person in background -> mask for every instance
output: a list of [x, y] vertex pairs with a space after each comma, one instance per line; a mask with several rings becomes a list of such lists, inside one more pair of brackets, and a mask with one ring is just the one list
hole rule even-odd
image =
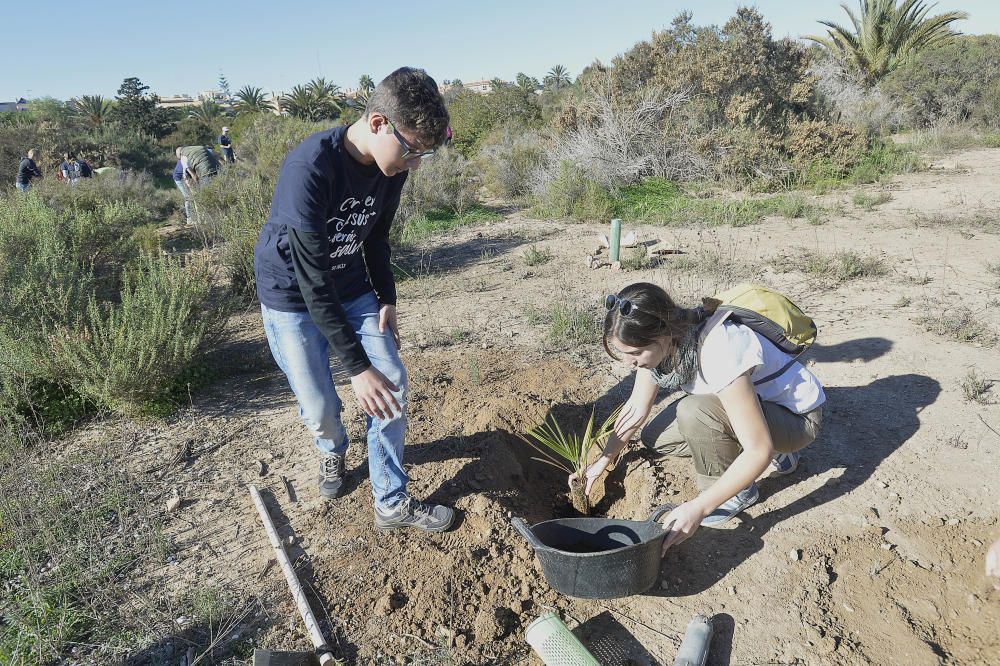
[[63, 180], [74, 186], [82, 176], [82, 165], [76, 158], [75, 153], [63, 153], [64, 161], [60, 164], [59, 171]]
[[218, 139], [221, 150], [223, 161], [230, 164], [235, 162], [235, 157], [230, 137], [228, 135], [229, 127], [222, 127], [222, 133]]
[[185, 183], [189, 188], [206, 185], [218, 172], [219, 163], [218, 158], [212, 149], [207, 146], [186, 146], [178, 149], [180, 153]]
[[189, 225], [193, 224], [193, 220], [191, 212], [190, 190], [185, 182], [185, 169], [180, 146], [175, 151], [177, 161], [172, 173], [173, 180], [183, 197], [186, 222]]
[[24, 192], [29, 191], [31, 181], [36, 178], [41, 178], [42, 174], [34, 160], [37, 153], [37, 149], [31, 149], [27, 151], [27, 156], [20, 161], [16, 178], [15, 186], [19, 191]]

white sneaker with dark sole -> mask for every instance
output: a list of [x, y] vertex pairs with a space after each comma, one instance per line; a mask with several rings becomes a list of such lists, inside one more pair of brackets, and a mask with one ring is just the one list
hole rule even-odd
[[710, 514], [702, 520], [701, 525], [705, 527], [717, 527], [727, 522], [733, 517], [755, 503], [759, 500], [759, 492], [756, 483], [752, 483], [749, 487], [741, 491], [721, 505]]
[[420, 502], [408, 496], [388, 510], [376, 506], [374, 523], [376, 528], [383, 530], [391, 530], [405, 528], [411, 528], [434, 533], [447, 531], [454, 521], [455, 513], [452, 508], [441, 505]]
[[800, 460], [801, 455], [797, 452], [791, 453], [780, 453], [773, 458], [769, 466], [770, 474], [783, 476], [790, 474], [796, 470]]

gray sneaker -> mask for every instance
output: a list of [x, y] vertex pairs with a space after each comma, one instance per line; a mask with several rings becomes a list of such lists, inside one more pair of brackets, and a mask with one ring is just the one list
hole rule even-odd
[[319, 485], [320, 496], [326, 499], [334, 499], [340, 496], [343, 487], [344, 467], [344, 456], [332, 453], [322, 455], [320, 462]]
[[443, 532], [449, 529], [453, 523], [455, 514], [451, 507], [420, 502], [408, 496], [390, 509], [384, 510], [375, 506], [375, 527], [382, 530], [390, 530], [402, 528], [413, 528], [428, 532]]

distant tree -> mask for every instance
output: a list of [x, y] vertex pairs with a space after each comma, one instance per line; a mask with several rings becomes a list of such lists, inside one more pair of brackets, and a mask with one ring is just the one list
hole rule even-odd
[[518, 87], [527, 92], [533, 93], [541, 87], [537, 79], [529, 76], [522, 72], [518, 72], [515, 78], [515, 82]]
[[544, 79], [546, 86], [554, 91], [558, 91], [562, 88], [571, 85], [571, 78], [568, 70], [563, 65], [555, 65], [547, 74]]
[[874, 86], [900, 65], [924, 49], [949, 43], [959, 34], [950, 28], [953, 22], [969, 18], [965, 11], [954, 11], [927, 17], [934, 5], [928, 5], [922, 0], [902, 0], [898, 6], [895, 0], [859, 0], [860, 15], [856, 16], [846, 4], [842, 6], [852, 22], [853, 30], [830, 21], [819, 21], [829, 28], [826, 36], [806, 36], [825, 48], [866, 86]]
[[375, 84], [372, 78], [367, 74], [361, 76], [359, 79], [357, 93], [353, 106], [359, 109], [364, 109], [367, 105], [370, 96], [374, 90]]
[[112, 106], [111, 101], [104, 98], [100, 95], [84, 95], [79, 98], [71, 100], [70, 106], [80, 118], [93, 129], [102, 125], [108, 117]]
[[146, 95], [149, 87], [145, 85], [136, 77], [129, 77], [124, 80], [118, 91], [116, 98], [116, 103], [109, 113], [109, 119], [126, 129], [130, 129], [151, 135], [157, 138], [161, 138], [171, 131], [173, 127], [170, 114], [166, 110], [157, 108], [159, 98], [155, 95]]
[[222, 107], [212, 100], [205, 100], [199, 105], [192, 108], [188, 113], [188, 117], [193, 119], [208, 127], [214, 127], [224, 115]]
[[235, 107], [238, 114], [244, 114], [259, 113], [272, 110], [272, 104], [267, 100], [261, 88], [249, 86], [242, 87], [235, 95], [236, 101]]
[[218, 82], [218, 86], [226, 100], [231, 100], [233, 96], [231, 92], [230, 85], [227, 78], [225, 77], [224, 73], [220, 70]]
[[304, 85], [296, 85], [287, 97], [282, 100], [282, 108], [294, 117], [314, 121], [337, 118], [343, 109], [343, 98], [337, 85], [326, 81], [322, 78], [317, 78]]

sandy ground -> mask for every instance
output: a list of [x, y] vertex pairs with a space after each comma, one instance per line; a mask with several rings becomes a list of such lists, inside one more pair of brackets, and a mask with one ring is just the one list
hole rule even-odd
[[[235, 624], [219, 648], [242, 641], [274, 649], [309, 648], [244, 486], [250, 481], [262, 486], [305, 582], [324, 628], [347, 663], [535, 664], [523, 637], [526, 625], [546, 609], [555, 609], [605, 664], [671, 664], [687, 622], [697, 613], [715, 616], [710, 664], [1000, 664], [1000, 594], [983, 575], [984, 550], [1000, 533], [1000, 387], [982, 405], [965, 399], [959, 383], [971, 372], [1000, 381], [998, 348], [930, 333], [918, 320], [966, 307], [990, 330], [1000, 333], [1000, 279], [986, 265], [1000, 261], [1000, 150], [951, 155], [951, 168], [898, 177], [889, 188], [894, 199], [868, 213], [851, 204], [851, 190], [816, 197], [817, 204], [844, 204], [823, 226], [777, 218], [746, 228], [625, 227], [684, 251], [642, 271], [590, 270], [583, 261], [601, 227], [511, 217], [435, 240], [399, 259], [414, 277], [400, 283], [401, 328], [412, 390], [407, 460], [414, 495], [459, 507], [462, 517], [454, 531], [441, 535], [377, 532], [373, 527], [361, 417], [346, 385], [346, 422], [350, 424], [349, 494], [334, 502], [321, 502], [315, 491], [316, 460], [290, 391], [269, 357], [255, 311], [235, 319], [228, 354], [245, 364], [245, 371], [191, 400], [193, 404], [168, 422], [91, 426], [94, 438], [117, 427], [135, 441], [132, 462], [183, 503], [166, 521], [176, 554], [144, 567], [142, 589], [166, 591], [219, 587], [257, 600], [256, 610]], [[566, 598], [549, 588], [533, 553], [508, 523], [513, 514], [534, 522], [567, 515], [562, 475], [533, 461], [515, 436], [551, 410], [566, 424], [580, 424], [594, 404], [605, 414], [628, 395], [631, 378], [594, 344], [567, 351], [550, 348], [544, 316], [562, 305], [599, 309], [600, 296], [637, 280], [655, 281], [689, 301], [750, 278], [781, 289], [817, 319], [821, 335], [807, 362], [828, 389], [823, 431], [792, 477], [762, 480], [762, 499], [727, 529], [703, 529], [664, 558], [660, 582], [645, 595], [599, 602]], [[598, 514], [641, 521], [660, 503], [685, 501], [696, 493], [689, 459], [654, 460], [633, 446], [595, 495]], [[882, 258], [890, 273], [846, 282], [773, 268], [799, 247], [823, 253], [847, 250]], [[527, 267], [521, 254], [532, 244], [555, 255], [549, 263]], [[167, 659], [174, 649], [168, 640], [133, 661]], [[661, 408], [677, 396], [661, 396]]]

